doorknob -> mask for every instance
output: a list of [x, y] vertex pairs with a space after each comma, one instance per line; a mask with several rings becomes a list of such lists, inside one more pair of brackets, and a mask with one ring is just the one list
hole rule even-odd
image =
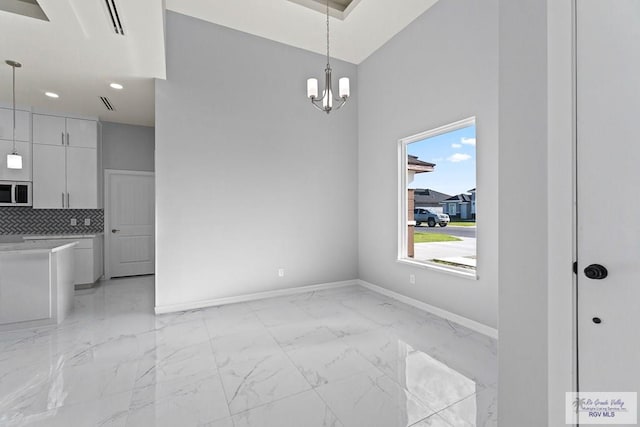
[[116, 233], [120, 231], [119, 229], [112, 229], [111, 232], [115, 234]]
[[603, 266], [599, 264], [591, 264], [584, 269], [585, 276], [590, 279], [599, 280], [606, 278], [608, 275], [608, 270]]

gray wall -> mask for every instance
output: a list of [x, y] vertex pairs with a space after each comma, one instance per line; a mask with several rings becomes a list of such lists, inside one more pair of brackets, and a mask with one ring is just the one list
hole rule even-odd
[[102, 122], [102, 161], [104, 169], [110, 169], [144, 171], [154, 171], [154, 155], [155, 143], [154, 128], [152, 127], [106, 122]]
[[[361, 279], [414, 298], [492, 327], [497, 328], [498, 284], [498, 95], [498, 0], [476, 2], [449, 0], [437, 3], [358, 67], [359, 99], [359, 275]], [[398, 139], [476, 115], [477, 138], [478, 281], [397, 263], [398, 185], [398, 166], [397, 143]], [[416, 285], [409, 284], [409, 274], [415, 274]]]
[[[337, 114], [326, 115], [314, 109], [305, 98], [307, 77], [321, 77], [325, 63], [321, 56], [175, 13], [167, 12], [167, 80], [156, 81], [156, 182], [157, 242], [156, 307], [165, 307], [178, 304], [203, 303], [212, 299], [357, 278], [357, 103], [356, 66], [338, 61], [332, 63], [336, 77], [345, 75], [351, 78], [353, 99]], [[277, 277], [278, 268], [285, 268], [285, 278]]]

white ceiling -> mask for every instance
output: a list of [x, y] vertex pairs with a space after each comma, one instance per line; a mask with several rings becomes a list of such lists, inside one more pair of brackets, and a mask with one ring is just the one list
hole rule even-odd
[[[0, 11], [0, 103], [11, 103], [11, 68], [3, 62], [8, 58], [22, 63], [23, 67], [16, 70], [16, 96], [18, 105], [25, 105], [48, 111], [99, 117], [101, 120], [146, 125], [154, 125], [154, 77], [165, 78], [163, 0], [116, 0], [125, 32], [125, 36], [115, 34], [103, 0], [39, 0], [40, 5], [48, 17], [49, 22]], [[99, 96], [107, 96], [117, 111], [108, 112], [100, 101]], [[121, 83], [125, 90], [117, 91], [108, 87], [111, 82]], [[60, 98], [52, 99], [45, 96], [44, 91], [59, 93]]]
[[[24, 66], [16, 71], [16, 92], [18, 105], [32, 106], [39, 110], [99, 117], [100, 120], [154, 126], [154, 78], [166, 78], [165, 60], [163, 0], [116, 0], [126, 36], [115, 34], [103, 0], [38, 0], [49, 22], [0, 11], [0, 104], [9, 104], [11, 100], [11, 68], [3, 62], [8, 59], [20, 61]], [[322, 54], [326, 52], [323, 7], [317, 0], [165, 0], [167, 9], [307, 50]], [[361, 62], [434, 4], [438, 0], [353, 0], [344, 11], [332, 10], [331, 29], [331, 56], [356, 64]], [[99, 96], [107, 96], [117, 111], [108, 112], [100, 101]], [[109, 88], [111, 82], [121, 83], [125, 88], [119, 91]], [[45, 96], [44, 91], [57, 92], [61, 98], [52, 99]], [[349, 0], [332, 0], [338, 8], [347, 4]]]
[[[322, 13], [288, 0], [166, 0], [167, 9], [300, 48], [319, 53], [326, 53], [325, 19]], [[438, 0], [361, 0], [353, 2], [353, 6], [344, 20], [331, 19], [331, 56], [356, 64], [361, 62], [433, 5]]]

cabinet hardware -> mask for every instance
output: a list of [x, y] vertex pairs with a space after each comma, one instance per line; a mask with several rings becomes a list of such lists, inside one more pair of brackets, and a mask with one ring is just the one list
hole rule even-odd
[[69, 133], [67, 132], [66, 136], [67, 134], [67, 146], [71, 145], [69, 143], [70, 136], [69, 138]]
[[62, 208], [66, 207], [64, 205], [64, 192], [61, 193], [61, 198]]
[[67, 208], [70, 208], [70, 197], [68, 192], [67, 195]]
[[64, 145], [65, 145], [64, 134], [64, 132], [61, 132], [61, 144]]

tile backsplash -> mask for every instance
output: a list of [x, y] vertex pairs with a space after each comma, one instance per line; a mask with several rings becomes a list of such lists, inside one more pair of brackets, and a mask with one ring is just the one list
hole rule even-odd
[[[33, 209], [29, 207], [0, 207], [0, 235], [55, 234], [89, 234], [103, 232], [103, 228], [104, 214], [102, 209]], [[78, 225], [72, 226], [71, 219], [76, 219]], [[85, 227], [85, 219], [90, 219], [90, 225]]]

